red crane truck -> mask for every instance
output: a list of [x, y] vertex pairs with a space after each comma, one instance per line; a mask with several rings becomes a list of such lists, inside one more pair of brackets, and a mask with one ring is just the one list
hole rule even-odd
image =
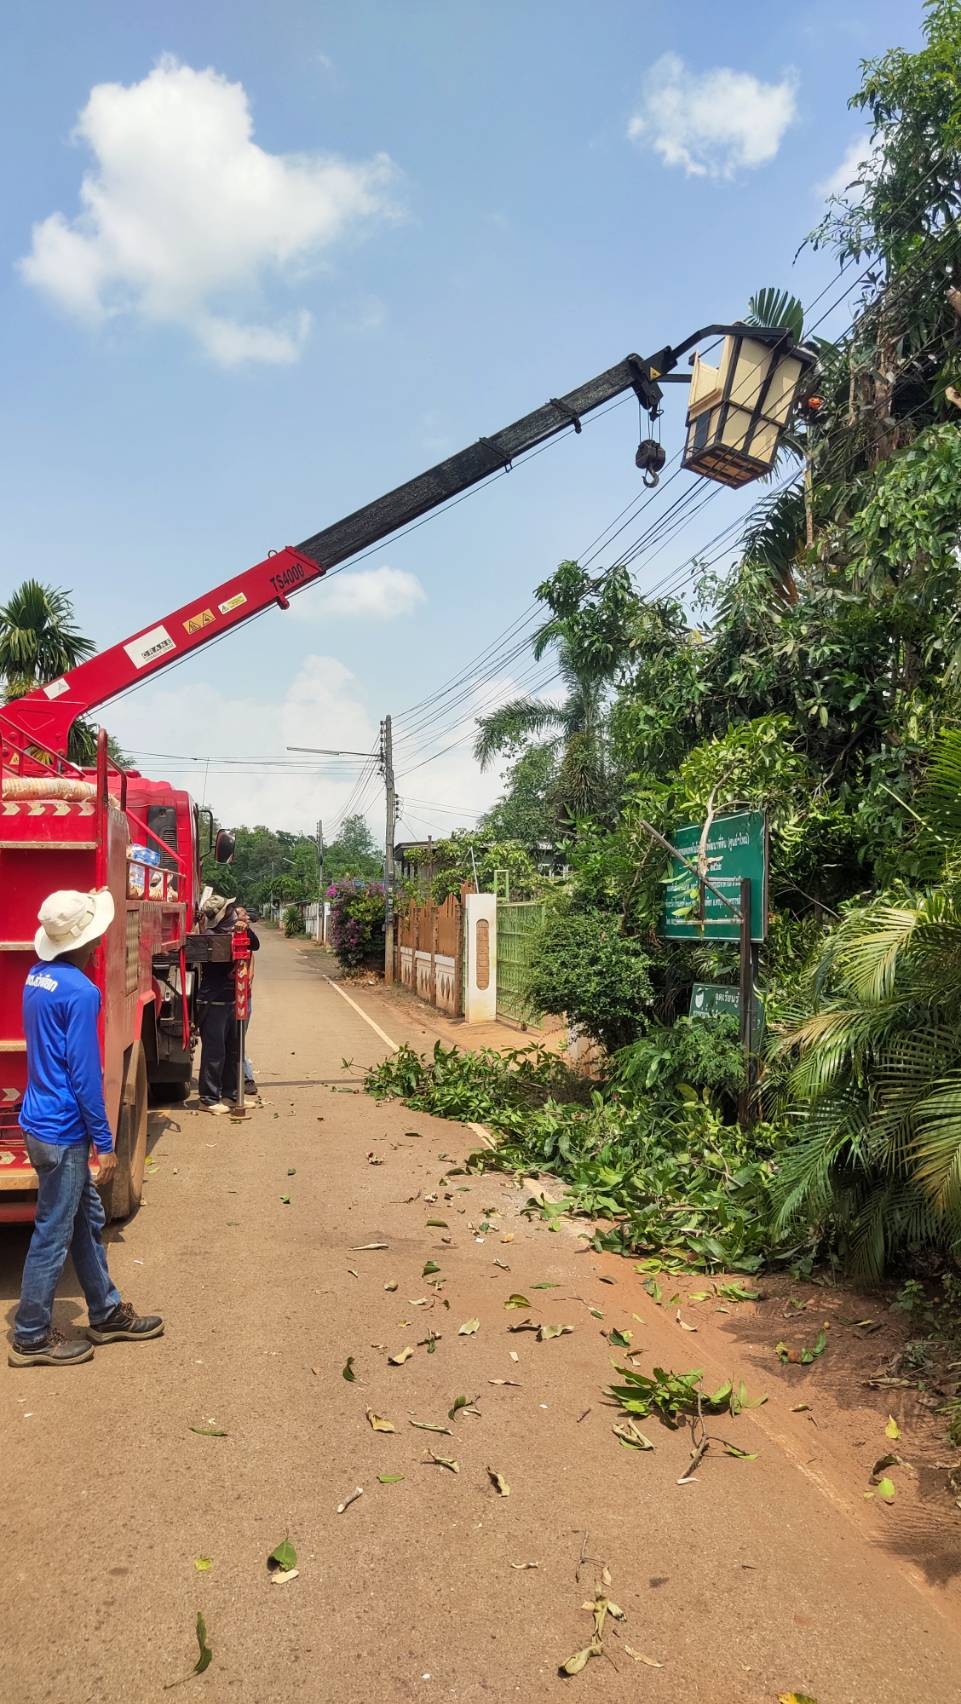
[[[0, 708], [0, 1222], [29, 1221], [34, 1216], [36, 1178], [28, 1161], [17, 1115], [27, 1076], [20, 1002], [41, 900], [54, 889], [110, 888], [118, 917], [95, 955], [91, 972], [102, 993], [101, 1046], [107, 1108], [119, 1159], [108, 1207], [112, 1218], [127, 1215], [140, 1201], [146, 1151], [148, 1087], [185, 1095], [191, 1078], [197, 972], [212, 946], [199, 932], [201, 813], [185, 791], [116, 766], [99, 731], [96, 766], [81, 769], [67, 758], [69, 732], [77, 719], [273, 606], [286, 610], [290, 598], [330, 569], [428, 513], [570, 427], [580, 433], [582, 417], [631, 390], [653, 420], [660, 411], [660, 385], [686, 351], [708, 335], [743, 335], [745, 328], [710, 326], [648, 360], [633, 355], [576, 389], [465, 449], [298, 545], [277, 552], [107, 650]], [[783, 330], [752, 331], [750, 337], [781, 355], [789, 343]], [[771, 426], [761, 399], [755, 411], [769, 438]], [[791, 359], [809, 365], [807, 352], [790, 350]]]

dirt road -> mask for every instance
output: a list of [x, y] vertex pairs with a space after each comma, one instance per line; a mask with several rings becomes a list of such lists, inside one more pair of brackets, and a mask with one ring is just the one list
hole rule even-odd
[[[266, 1102], [243, 1127], [181, 1108], [156, 1117], [144, 1209], [111, 1240], [111, 1269], [126, 1296], [167, 1316], [167, 1336], [151, 1344], [99, 1348], [93, 1363], [69, 1371], [0, 1369], [4, 1438], [0, 1474], [4, 1535], [0, 1696], [12, 1704], [141, 1704], [192, 1671], [196, 1615], [202, 1610], [214, 1659], [185, 1696], [247, 1703], [394, 1704], [394, 1700], [545, 1700], [569, 1690], [594, 1700], [703, 1700], [705, 1704], [762, 1704], [792, 1690], [827, 1704], [956, 1704], [961, 1688], [956, 1599], [930, 1589], [899, 1553], [898, 1510], [840, 1491], [818, 1460], [828, 1442], [789, 1411], [798, 1398], [774, 1380], [769, 1404], [717, 1427], [757, 1460], [709, 1455], [695, 1482], [681, 1486], [689, 1439], [646, 1421], [654, 1452], [624, 1449], [610, 1431], [619, 1416], [602, 1401], [613, 1354], [604, 1332], [629, 1327], [643, 1367], [704, 1368], [707, 1386], [744, 1375], [756, 1395], [760, 1380], [719, 1325], [691, 1337], [646, 1295], [630, 1264], [584, 1251], [575, 1225], [555, 1232], [519, 1214], [528, 1194], [495, 1177], [449, 1174], [478, 1143], [475, 1133], [358, 1094], [343, 1059], [366, 1066], [415, 1031], [363, 987], [350, 995], [385, 1032], [378, 1032], [325, 980], [323, 955], [268, 934], [260, 959], [251, 1046]], [[589, 1603], [606, 1564], [624, 1621], [606, 1624], [603, 1655], [566, 1680], [557, 1665], [591, 1643]], [[0, 1275], [10, 1322], [26, 1236], [3, 1232]], [[298, 1578], [276, 1585], [264, 1564], [285, 1535], [297, 1549]], [[84, 1317], [72, 1273], [62, 1285], [58, 1323], [75, 1329]], [[575, 1328], [551, 1341], [508, 1329], [527, 1319]], [[393, 1434], [372, 1431], [366, 1409], [393, 1422]], [[447, 1415], [458, 1395], [476, 1399], [476, 1411]], [[530, 1309], [504, 1308], [513, 1292], [528, 1297]], [[358, 1485], [364, 1494], [340, 1515], [336, 1509]], [[500, 1496], [488, 1468], [511, 1486]], [[411, 1417], [452, 1433], [413, 1428]]]

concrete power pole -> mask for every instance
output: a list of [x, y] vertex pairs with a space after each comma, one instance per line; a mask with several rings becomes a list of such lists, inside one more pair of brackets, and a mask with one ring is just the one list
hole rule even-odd
[[394, 982], [394, 846], [396, 826], [396, 795], [393, 762], [391, 717], [387, 714], [382, 725], [382, 755], [386, 794], [385, 885], [385, 949], [384, 972], [385, 985]]

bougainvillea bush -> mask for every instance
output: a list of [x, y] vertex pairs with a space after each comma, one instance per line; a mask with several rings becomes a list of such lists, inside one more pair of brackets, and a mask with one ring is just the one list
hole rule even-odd
[[367, 883], [357, 880], [345, 879], [330, 886], [325, 893], [331, 905], [328, 939], [341, 965], [349, 971], [382, 959], [385, 912], [384, 888], [382, 883]]

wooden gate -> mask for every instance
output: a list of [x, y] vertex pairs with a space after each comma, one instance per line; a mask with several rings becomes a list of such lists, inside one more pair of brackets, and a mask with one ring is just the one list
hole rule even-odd
[[396, 922], [396, 976], [400, 983], [429, 1003], [451, 1016], [462, 1015], [462, 988], [463, 926], [461, 897], [451, 894], [442, 904], [411, 902]]
[[542, 1014], [531, 1010], [526, 997], [526, 983], [532, 944], [544, 921], [546, 907], [543, 901], [497, 901], [497, 1015], [517, 1021], [538, 1024]]

